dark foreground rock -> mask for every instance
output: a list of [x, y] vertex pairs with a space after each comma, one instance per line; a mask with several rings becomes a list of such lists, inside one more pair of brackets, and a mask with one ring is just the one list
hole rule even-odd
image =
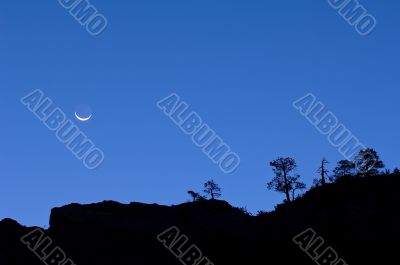
[[[359, 179], [344, 179], [336, 183], [313, 189], [290, 205], [279, 205], [274, 212], [252, 217], [223, 201], [204, 201], [171, 206], [150, 205], [137, 203], [126, 205], [115, 202], [105, 202], [89, 205], [72, 204], [52, 210], [49, 229], [45, 232], [53, 241], [53, 246], [59, 246], [76, 265], [120, 265], [125, 264], [148, 265], [159, 264], [168, 265], [183, 264], [164, 245], [157, 240], [157, 235], [171, 227], [176, 227], [188, 237], [188, 242], [182, 246], [181, 253], [195, 244], [214, 265], [253, 264], [317, 264], [293, 242], [293, 237], [311, 227], [326, 243], [316, 250], [319, 255], [330, 246], [348, 265], [365, 264], [383, 264], [396, 261], [400, 222], [398, 211], [400, 202], [397, 190], [400, 185], [400, 176], [386, 175]], [[35, 229], [24, 227], [9, 218], [0, 222], [0, 265], [28, 265], [45, 264], [21, 242], [20, 238]], [[50, 247], [47, 251], [55, 249]]]

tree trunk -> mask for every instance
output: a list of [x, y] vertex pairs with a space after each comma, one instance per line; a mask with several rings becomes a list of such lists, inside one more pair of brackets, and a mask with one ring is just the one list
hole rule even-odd
[[285, 189], [286, 198], [289, 203], [291, 201], [290, 198], [288, 183], [287, 178], [286, 170], [284, 170], [283, 173], [284, 173]]

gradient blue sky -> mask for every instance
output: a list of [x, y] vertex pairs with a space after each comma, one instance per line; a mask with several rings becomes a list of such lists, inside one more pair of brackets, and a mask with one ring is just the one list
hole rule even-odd
[[[399, 1], [361, 1], [378, 22], [376, 30], [368, 37], [359, 36], [324, 0], [256, 1], [250, 0], [196, 1], [190, 0], [90, 1], [108, 18], [109, 26], [102, 35], [95, 37], [88, 34], [56, 1], [21, 1], [3, 0], [0, 9], [0, 109], [2, 116], [0, 159], [0, 218], [10, 217], [26, 225], [47, 225], [51, 208], [75, 202], [90, 203], [105, 200], [114, 200], [126, 203], [133, 201], [164, 204], [176, 204], [187, 201], [187, 190], [201, 190], [204, 182], [213, 177], [222, 187], [224, 199], [236, 206], [246, 206], [250, 211], [269, 210], [284, 199], [282, 195], [266, 189], [266, 183], [273, 175], [267, 162], [279, 156], [293, 156], [299, 164], [298, 172], [310, 186], [323, 156], [331, 161], [330, 170], [343, 157], [292, 106], [293, 101], [310, 91], [319, 97], [362, 142], [378, 151], [389, 169], [400, 165], [398, 158], [399, 142], [399, 50], [400, 44]], [[21, 104], [19, 98], [35, 89], [41, 89], [72, 118], [75, 107], [82, 103], [89, 104], [95, 113], [93, 119], [79, 126], [106, 154], [105, 162], [98, 170], [90, 171], [67, 150], [46, 127]], [[177, 93], [241, 156], [241, 167], [233, 175], [224, 175], [156, 106], [156, 102], [173, 92]]]

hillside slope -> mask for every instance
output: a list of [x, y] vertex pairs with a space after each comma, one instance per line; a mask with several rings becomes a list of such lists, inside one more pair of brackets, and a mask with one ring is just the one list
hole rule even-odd
[[[207, 201], [183, 204], [171, 207], [136, 203], [125, 205], [115, 202], [105, 202], [89, 205], [73, 204], [51, 210], [50, 227], [46, 232], [58, 247], [59, 245], [77, 265], [129, 264], [144, 265], [161, 263], [166, 265], [183, 264], [157, 240], [157, 235], [174, 225], [187, 236], [190, 243], [183, 247], [182, 251], [194, 244], [216, 265], [221, 264], [317, 264], [292, 241], [294, 236], [309, 228], [314, 229], [325, 242], [326, 246], [331, 246], [347, 264], [380, 264], [396, 258], [395, 251], [400, 233], [398, 207], [400, 201], [397, 191], [400, 184], [400, 176], [384, 175], [360, 179], [344, 179], [335, 184], [331, 184], [311, 190], [291, 204], [278, 206], [275, 211], [255, 217], [250, 216], [222, 201]], [[0, 222], [0, 265], [33, 265], [44, 264], [21, 243], [20, 237], [33, 229], [24, 227], [9, 219]], [[322, 247], [317, 251], [323, 251], [326, 247]]]

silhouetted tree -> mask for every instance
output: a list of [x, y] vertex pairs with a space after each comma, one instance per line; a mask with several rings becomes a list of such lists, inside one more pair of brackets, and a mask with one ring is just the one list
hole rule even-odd
[[393, 174], [397, 176], [400, 176], [400, 170], [397, 168], [396, 168], [393, 170]]
[[355, 164], [352, 162], [348, 160], [342, 160], [338, 162], [338, 166], [333, 170], [334, 175], [336, 179], [340, 178], [347, 175], [354, 175], [355, 171]]
[[290, 192], [292, 192], [297, 183], [300, 176], [298, 175], [290, 175], [296, 169], [297, 165], [293, 158], [285, 157], [287, 158], [279, 158], [271, 162], [270, 163], [270, 167], [271, 166], [275, 175], [271, 181], [267, 183], [268, 189], [273, 189], [278, 192], [284, 193], [286, 197], [286, 201], [289, 202], [291, 201], [290, 196]]
[[330, 172], [326, 169], [325, 165], [329, 163], [324, 157], [322, 160], [321, 166], [318, 170], [318, 173], [322, 174], [321, 175], [321, 185], [325, 185], [326, 183], [327, 173]]
[[306, 189], [306, 184], [302, 182], [299, 182], [298, 180], [300, 177], [300, 175], [296, 175], [295, 177], [296, 177], [295, 181], [292, 186], [292, 199], [294, 202], [295, 198], [295, 194], [296, 190], [302, 190]]
[[215, 180], [210, 180], [204, 184], [204, 193], [205, 193], [210, 196], [212, 200], [221, 196], [221, 190], [219, 186], [213, 181]]
[[204, 200], [205, 198], [198, 193], [193, 191], [188, 191], [188, 193], [192, 198], [193, 202], [198, 201]]
[[385, 168], [384, 167], [384, 163], [381, 161], [379, 156], [375, 150], [371, 148], [366, 148], [368, 149], [361, 150], [358, 155], [355, 159], [355, 166], [358, 171], [363, 175], [375, 175], [379, 173], [379, 169]]

